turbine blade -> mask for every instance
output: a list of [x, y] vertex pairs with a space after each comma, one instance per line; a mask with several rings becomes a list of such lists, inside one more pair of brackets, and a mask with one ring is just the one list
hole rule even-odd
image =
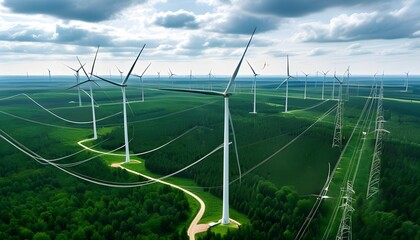
[[89, 98], [91, 98], [90, 94], [86, 91], [83, 89], [81, 89], [82, 92], [86, 94]]
[[125, 87], [125, 85], [116, 83], [112, 81], [106, 79], [96, 75], [93, 75], [94, 77], [99, 78], [99, 79], [114, 85], [121, 87]]
[[87, 64], [85, 63], [77, 69], [76, 72], [80, 71], [80, 69], [81, 69]]
[[287, 54], [287, 76], [289, 77], [290, 76], [289, 71], [289, 57]]
[[86, 83], [90, 81], [91, 80], [86, 80], [84, 81], [79, 83], [71, 87], [70, 87], [66, 89], [71, 89]]
[[65, 64], [65, 66], [74, 71], [77, 72], [77, 70]]
[[236, 135], [235, 134], [233, 123], [230, 112], [230, 110], [228, 110], [229, 117], [229, 121], [231, 126], [233, 138], [233, 140], [235, 151], [238, 166], [239, 176], [239, 180], [241, 184], [242, 173], [240, 165], [238, 152], [237, 147]]
[[250, 44], [254, 34], [255, 34], [256, 28], [254, 28], [254, 30], [250, 38], [242, 56], [231, 78], [231, 79], [228, 84], [224, 92], [225, 96], [226, 95], [234, 81], [235, 80], [238, 73], [243, 60], [246, 53]]
[[136, 77], [142, 78], [141, 77], [141, 76], [136, 74], [130, 74], [132, 75]]
[[97, 55], [99, 50], [99, 46], [98, 44], [97, 50], [95, 54], [95, 57], [93, 62], [91, 71], [90, 76], [94, 75], [93, 74], [94, 68], [96, 61]]
[[88, 79], [90, 79], [90, 78], [87, 73], [85, 69], [84, 70], [84, 65], [82, 65], [78, 57], [76, 56], [77, 59], [83, 71]]
[[148, 64], [148, 65], [141, 75], [141, 78], [143, 76], [149, 67], [150, 67], [151, 63]]
[[246, 61], [251, 69], [254, 75], [258, 75], [254, 70], [248, 61], [246, 59]]
[[290, 78], [286, 78], [276, 89], [277, 90]]
[[177, 89], [169, 88], [165, 88], [160, 90], [170, 91], [183, 92], [194, 93], [208, 95], [225, 96], [225, 94], [221, 92], [211, 91], [200, 90], [184, 89]]
[[146, 45], [147, 44], [144, 44], [138, 55], [130, 69], [125, 79], [122, 83], [122, 85], [125, 85], [128, 80], [129, 76], [130, 78], [131, 73], [133, 70], [142, 52]]
[[91, 82], [92, 82], [97, 86], [100, 88], [101, 88], [99, 84], [97, 83], [95, 82], [97, 81], [91, 80]]

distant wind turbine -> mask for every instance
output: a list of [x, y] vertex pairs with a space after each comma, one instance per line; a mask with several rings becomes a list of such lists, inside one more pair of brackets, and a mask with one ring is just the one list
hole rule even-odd
[[405, 87], [405, 92], [408, 92], [408, 88], [409, 76], [409, 72], [405, 72], [406, 76], [406, 80], [405, 85], [406, 89]]
[[49, 79], [50, 82], [51, 80], [51, 73], [50, 69], [48, 69]]
[[325, 83], [326, 75], [328, 74], [329, 70], [325, 72], [323, 70], [322, 72], [324, 76], [323, 80], [322, 89], [322, 100], [324, 100], [324, 95]]
[[[66, 65], [69, 69], [73, 70], [76, 74], [75, 73], [76, 79], [76, 84], [79, 84], [80, 77], [79, 72], [85, 64], [84, 64], [77, 69], [75, 69], [71, 67]], [[78, 93], [79, 107], [83, 106], [82, 105], [80, 91], [80, 85], [77, 86], [78, 89]]]
[[147, 67], [145, 69], [141, 75], [133, 74], [131, 75], [138, 77], [139, 77], [141, 84], [141, 90], [142, 92], [141, 91], [142, 100], [140, 101], [144, 102], [144, 85], [143, 76], [149, 67], [150, 67], [151, 63], [149, 63]]
[[126, 157], [125, 161], [126, 163], [130, 162], [129, 145], [128, 137], [128, 133], [126, 105], [126, 94], [125, 89], [127, 86], [127, 82], [142, 52], [145, 47], [145, 44], [144, 44], [133, 64], [130, 69], [126, 77], [121, 83], [121, 84], [113, 82], [113, 81], [103, 78], [99, 76], [95, 75], [94, 76], [100, 79], [113, 85], [118, 86], [121, 88], [122, 94], [123, 105], [124, 125], [124, 135], [125, 145]]
[[158, 85], [160, 89], [160, 72], [159, 71], [157, 72], [158, 78]]
[[189, 82], [189, 87], [191, 90], [192, 80], [192, 69], [190, 69]]
[[305, 76], [304, 91], [304, 99], [306, 99], [307, 95], [307, 78], [309, 74], [308, 74], [304, 72], [302, 72]]
[[84, 81], [79, 83], [72, 87], [72, 88], [77, 87], [86, 83], [91, 83], [89, 84], [90, 90], [90, 94], [86, 94], [90, 97], [91, 101], [92, 111], [92, 119], [94, 135], [93, 138], [95, 141], [97, 138], [97, 134], [96, 121], [94, 101], [92, 86], [92, 83], [96, 83], [92, 78], [93, 73], [95, 64], [96, 62], [97, 55], [99, 50], [99, 45], [95, 54], [95, 55], [91, 70], [90, 74], [88, 75], [83, 66], [84, 66], [80, 61], [78, 57], [76, 57], [81, 67], [87, 78], [88, 79]]
[[116, 66], [117, 69], [120, 74], [121, 82], [123, 80], [123, 76], [121, 75], [123, 75], [123, 71], [122, 71]]
[[[223, 158], [223, 203], [222, 216], [221, 223], [225, 225], [229, 224], [229, 161], [229, 123], [233, 126], [230, 114], [229, 107], [229, 98], [231, 95], [229, 91], [236, 78], [245, 55], [247, 51], [256, 30], [255, 28], [245, 49], [241, 58], [230, 80], [227, 85], [226, 89], [222, 92], [216, 91], [194, 90], [182, 89], [163, 89], [169, 91], [188, 92], [208, 95], [219, 96], [224, 98], [224, 140], [223, 147], [224, 151]], [[234, 137], [235, 146], [236, 142]], [[238, 163], [239, 166], [239, 160]]]
[[290, 75], [289, 68], [289, 57], [287, 54], [287, 74], [286, 78], [276, 89], [276, 90], [281, 87], [285, 82], [286, 84], [286, 89], [285, 106], [285, 113], [287, 113], [288, 109], [288, 83], [289, 79], [294, 78], [294, 77]]
[[247, 61], [246, 61], [251, 69], [253, 73], [254, 77], [253, 86], [253, 112], [250, 113], [256, 114], [257, 113], [256, 110], [256, 87], [257, 89], [256, 82], [256, 78], [259, 74], [256, 73], [249, 62]]
[[[176, 75], [176, 74], [173, 73], [169, 67], [169, 73], [168, 71], [169, 79], [172, 79], [172, 77]], [[173, 79], [172, 81], [172, 88], [174, 84], [174, 83]]]
[[208, 74], [208, 78], [210, 86], [210, 90], [212, 91], [213, 90], [212, 85], [212, 83], [211, 78], [215, 76], [212, 74], [212, 69], [210, 69], [210, 72]]

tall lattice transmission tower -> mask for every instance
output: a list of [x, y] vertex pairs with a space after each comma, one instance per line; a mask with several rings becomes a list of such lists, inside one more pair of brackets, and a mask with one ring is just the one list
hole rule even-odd
[[383, 128], [385, 120], [383, 114], [383, 81], [379, 90], [377, 106], [376, 129], [375, 127], [376, 134], [376, 138], [374, 152], [370, 172], [366, 197], [368, 199], [378, 193], [379, 189], [381, 162], [382, 149], [383, 147], [382, 138], [384, 134], [389, 132]]
[[342, 122], [343, 108], [342, 89], [343, 81], [337, 78], [335, 73], [334, 72], [334, 77], [339, 83], [339, 95], [335, 120], [335, 127], [332, 145], [333, 149], [335, 147], [339, 147], [341, 150], [342, 144]]
[[352, 229], [351, 231], [352, 223], [352, 211], [353, 213], [354, 209], [352, 206], [353, 200], [353, 194], [355, 193], [353, 189], [353, 185], [349, 180], [347, 183], [346, 189], [343, 189], [344, 193], [344, 197], [342, 199], [342, 203], [341, 207], [343, 208], [343, 213], [338, 231], [336, 236], [336, 240], [351, 240], [352, 238]]

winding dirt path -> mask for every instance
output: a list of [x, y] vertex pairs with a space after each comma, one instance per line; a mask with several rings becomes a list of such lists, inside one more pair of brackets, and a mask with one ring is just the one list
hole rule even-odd
[[121, 163], [119, 164], [113, 164], [112, 167], [119, 167], [129, 172], [143, 177], [147, 179], [155, 181], [172, 187], [178, 189], [191, 196], [195, 199], [200, 203], [200, 208], [197, 214], [191, 223], [187, 231], [187, 235], [189, 236], [190, 240], [195, 240], [195, 234], [206, 231], [210, 226], [207, 224], [198, 224], [198, 223], [202, 217], [205, 211], [205, 203], [195, 194], [183, 188], [173, 184], [157, 179], [151, 177], [135, 171], [129, 169], [122, 166], [125, 163]]

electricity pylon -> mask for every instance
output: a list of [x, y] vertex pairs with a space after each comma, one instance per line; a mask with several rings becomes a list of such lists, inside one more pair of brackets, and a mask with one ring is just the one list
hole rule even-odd
[[379, 190], [380, 175], [381, 165], [381, 158], [383, 145], [382, 140], [384, 133], [390, 133], [383, 128], [385, 120], [383, 114], [383, 84], [382, 82], [379, 91], [379, 95], [377, 104], [377, 108], [376, 129], [375, 127], [376, 134], [376, 138], [374, 152], [371, 167], [366, 197], [368, 199], [375, 195]]
[[334, 74], [334, 78], [339, 82], [339, 96], [338, 100], [337, 109], [335, 120], [335, 127], [332, 145], [333, 149], [335, 147], [339, 147], [341, 150], [342, 144], [342, 124], [343, 106], [342, 91], [342, 87], [343, 81], [342, 81], [336, 77], [336, 74]]
[[352, 183], [348, 180], [346, 189], [344, 190], [345, 194], [342, 200], [342, 204], [341, 206], [343, 209], [343, 213], [338, 231], [336, 236], [336, 240], [351, 240], [352, 238], [352, 232], [351, 228], [352, 226], [352, 213], [354, 210], [353, 206], [352, 208], [353, 199], [354, 201], [353, 196], [354, 192]]

